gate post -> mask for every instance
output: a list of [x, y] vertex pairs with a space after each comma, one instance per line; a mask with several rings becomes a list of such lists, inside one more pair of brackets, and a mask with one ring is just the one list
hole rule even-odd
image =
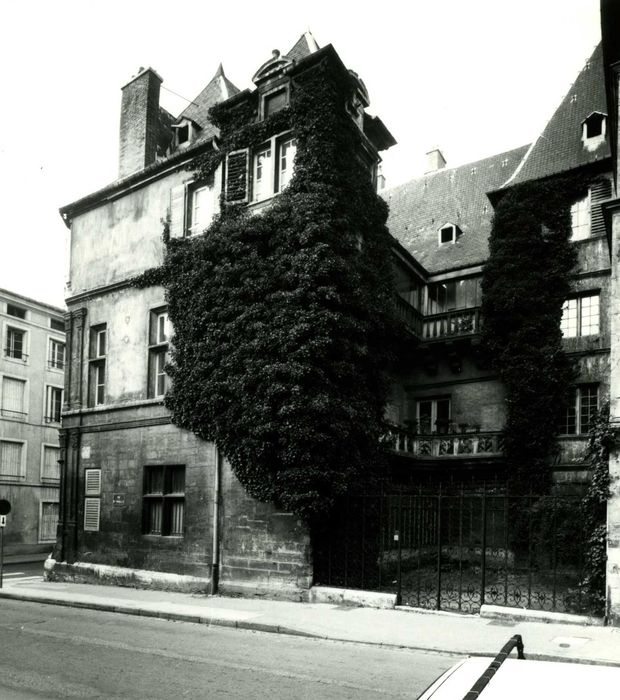
[[441, 515], [442, 505], [441, 484], [440, 484], [437, 502], [437, 594], [436, 609], [441, 610], [441, 556], [442, 538]]
[[481, 603], [480, 601], [481, 608], [485, 603], [486, 573], [486, 546], [487, 534], [486, 501], [486, 485], [483, 490], [482, 501], [482, 541], [481, 564]]
[[397, 532], [398, 540], [398, 549], [397, 572], [397, 586], [396, 605], [402, 605], [402, 568], [401, 570], [402, 559], [402, 487], [399, 491], [398, 512], [398, 524], [399, 528]]

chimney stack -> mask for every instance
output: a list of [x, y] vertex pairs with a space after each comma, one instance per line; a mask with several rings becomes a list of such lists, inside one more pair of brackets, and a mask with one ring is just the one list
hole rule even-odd
[[152, 68], [142, 69], [122, 89], [122, 95], [120, 125], [119, 162], [119, 177], [122, 178], [139, 171], [156, 161], [159, 126], [159, 98], [162, 79]]
[[445, 168], [446, 161], [443, 155], [439, 149], [435, 149], [430, 151], [426, 153], [427, 159], [427, 165], [425, 174], [427, 174]]

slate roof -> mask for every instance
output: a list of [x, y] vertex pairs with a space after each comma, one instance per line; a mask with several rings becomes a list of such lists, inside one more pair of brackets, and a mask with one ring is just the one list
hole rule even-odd
[[210, 122], [208, 116], [209, 109], [216, 104], [225, 100], [231, 97], [240, 91], [225, 75], [222, 64], [220, 64], [215, 74], [208, 84], [185, 110], [180, 114], [179, 119], [186, 118], [191, 119], [202, 127], [199, 138], [202, 140], [210, 138], [218, 133], [216, 128]]
[[505, 183], [506, 187], [530, 180], [543, 178], [598, 161], [611, 156], [608, 140], [603, 141], [598, 148], [591, 151], [586, 148], [582, 141], [582, 123], [591, 113], [596, 111], [607, 115], [607, 110], [602, 49], [599, 43], [558, 108], [530, 150], [517, 172]]
[[286, 53], [286, 57], [297, 62], [313, 53], [319, 49], [318, 45], [312, 34], [308, 31], [301, 35], [301, 36], [291, 49]]
[[[528, 145], [456, 168], [438, 170], [394, 188], [380, 192], [389, 204], [388, 225], [390, 232], [414, 258], [426, 268], [430, 274], [481, 264], [487, 259], [493, 209], [485, 193], [498, 189], [514, 171], [527, 151]], [[457, 225], [463, 232], [454, 243], [438, 244], [438, 230], [448, 223]]]

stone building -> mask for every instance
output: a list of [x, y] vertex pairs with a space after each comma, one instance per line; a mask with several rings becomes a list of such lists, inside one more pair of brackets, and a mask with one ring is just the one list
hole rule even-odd
[[[211, 182], [194, 181], [190, 166], [195, 157], [218, 148], [218, 132], [208, 119], [208, 108], [223, 101], [232, 108], [250, 106], [257, 122], [287, 106], [293, 77], [322, 59], [346, 72], [332, 46], [320, 48], [307, 33], [285, 54], [275, 53], [254, 75], [255, 90], [239, 92], [220, 68], [199, 96], [176, 119], [159, 106], [160, 77], [151, 69], [141, 70], [122, 90], [119, 179], [107, 187], [60, 209], [72, 233], [65, 404], [63, 408], [61, 510], [53, 576], [100, 577], [111, 574], [116, 582], [199, 590], [248, 591], [304, 598], [313, 579], [313, 563], [308, 533], [295, 517], [248, 498], [215, 447], [174, 426], [162, 402], [168, 380], [164, 371], [171, 334], [162, 287], [135, 288], [133, 278], [163, 261], [162, 222], [167, 222], [170, 237], [193, 236], [204, 230], [224, 202], [241, 202], [258, 211], [284, 188], [292, 173], [296, 143], [292, 132], [279, 133], [255, 149], [229, 153]], [[618, 110], [607, 108], [610, 95], [617, 101], [616, 78], [610, 65], [620, 58], [611, 51], [613, 32], [603, 14], [603, 49], [597, 48], [535, 143], [450, 169], [440, 151], [431, 151], [426, 175], [381, 193], [388, 203], [398, 310], [419, 343], [409, 366], [396, 378], [387, 416], [392, 425], [392, 476], [396, 481], [449, 480], [481, 482], [502, 477], [505, 389], [480, 355], [480, 283], [488, 252], [494, 203], [517, 184], [572, 175], [584, 179], [587, 192], [571, 206], [572, 239], [579, 260], [570, 278], [572, 292], [563, 305], [563, 346], [579, 368], [559, 434], [560, 451], [553, 466], [555, 482], [570, 490], [589, 478], [580, 463], [592, 414], [611, 395], [612, 415], [619, 421], [617, 348], [620, 344], [614, 300], [619, 298], [616, 244], [617, 215], [609, 200], [615, 189]], [[368, 95], [362, 81], [350, 71], [347, 110], [360, 129], [360, 157], [373, 170], [394, 140], [380, 120], [367, 114]], [[617, 538], [610, 538], [610, 615], [620, 615]], [[610, 511], [610, 533], [618, 530], [615, 500]]]
[[5, 531], [5, 550], [9, 555], [51, 551], [56, 538], [59, 503], [60, 458], [59, 437], [64, 380], [65, 353], [64, 310], [0, 289], [0, 336], [2, 351], [0, 360], [0, 498], [8, 500], [12, 508]]

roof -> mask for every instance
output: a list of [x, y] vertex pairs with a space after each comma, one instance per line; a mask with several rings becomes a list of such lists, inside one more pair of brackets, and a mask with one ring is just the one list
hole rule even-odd
[[23, 302], [27, 305], [35, 305], [44, 309], [55, 313], [59, 315], [63, 316], [66, 310], [63, 308], [58, 307], [42, 301], [36, 300], [18, 293], [2, 288], [0, 288], [0, 297], [7, 298], [16, 299]]
[[298, 61], [304, 58], [318, 50], [319, 46], [310, 31], [308, 31], [301, 35], [301, 36], [290, 50], [286, 53], [286, 57], [294, 61]]
[[179, 120], [183, 118], [190, 119], [199, 125], [203, 130], [200, 134], [200, 140], [212, 137], [218, 133], [216, 128], [211, 123], [208, 116], [209, 110], [214, 105], [227, 99], [238, 93], [239, 89], [225, 76], [224, 70], [221, 62], [214, 76], [200, 93], [179, 116]]
[[609, 142], [604, 139], [596, 149], [588, 150], [582, 142], [582, 122], [593, 112], [607, 113], [607, 109], [602, 50], [599, 44], [539, 137], [533, 144], [521, 166], [504, 185], [505, 187], [531, 180], [547, 177], [601, 160], [610, 156]]
[[[483, 263], [488, 258], [488, 239], [490, 235], [493, 210], [486, 193], [496, 189], [512, 174], [527, 151], [528, 145], [455, 168], [438, 170], [394, 188], [380, 192], [389, 204], [388, 226], [391, 234], [402, 244], [404, 248], [432, 274]], [[438, 230], [448, 223], [457, 225], [463, 233], [454, 243], [438, 244]]]

